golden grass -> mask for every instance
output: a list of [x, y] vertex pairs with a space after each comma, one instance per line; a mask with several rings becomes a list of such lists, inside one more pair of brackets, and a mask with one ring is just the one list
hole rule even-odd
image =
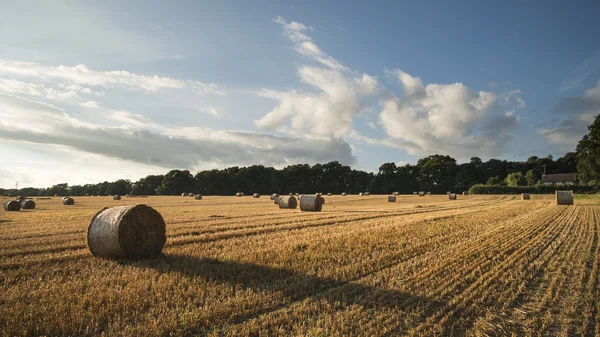
[[[600, 204], [596, 197], [576, 198], [575, 206], [554, 206], [554, 196], [532, 195], [531, 201], [518, 200], [520, 196], [463, 196], [453, 201], [446, 196], [397, 196], [397, 203], [388, 203], [383, 195], [366, 198], [357, 196], [330, 196], [321, 213], [279, 209], [269, 198], [205, 197], [201, 200], [176, 197], [114, 200], [110, 197], [76, 197], [74, 206], [63, 206], [59, 197], [38, 201], [35, 211], [0, 212], [0, 335], [130, 336], [161, 335], [308, 335], [419, 336], [452, 335], [483, 336], [570, 335], [600, 335], [599, 288], [600, 247], [598, 243]], [[95, 213], [106, 206], [137, 203], [149, 204], [162, 214], [167, 224], [167, 243], [161, 257], [137, 261], [94, 259], [86, 246], [86, 228]]]

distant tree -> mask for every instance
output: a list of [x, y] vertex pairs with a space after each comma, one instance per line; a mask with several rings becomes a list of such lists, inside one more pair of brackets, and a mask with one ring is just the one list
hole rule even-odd
[[56, 195], [54, 194], [63, 195], [67, 195], [69, 192], [69, 187], [67, 183], [61, 183], [63, 184], [58, 184], [54, 185], [47, 190], [49, 190], [51, 195]]
[[505, 182], [507, 186], [512, 187], [523, 186], [527, 185], [527, 181], [526, 179], [521, 172], [513, 172], [515, 173], [511, 173], [506, 177]]
[[132, 184], [130, 180], [122, 179], [116, 180], [118, 181], [113, 182], [108, 185], [107, 191], [109, 195], [124, 195], [129, 194], [131, 190]]
[[455, 177], [457, 170], [456, 160], [449, 156], [436, 154], [420, 159], [417, 163], [417, 165], [420, 169], [420, 177], [419, 181], [421, 189], [438, 193], [445, 192], [451, 190], [454, 186]]
[[589, 184], [595, 186], [600, 186], [600, 114], [595, 117], [594, 122], [588, 127], [589, 133], [584, 136], [579, 142], [577, 146], [577, 151], [579, 158], [577, 169], [580, 180], [584, 181]]
[[158, 187], [160, 186], [164, 178], [164, 175], [149, 175], [140, 179], [132, 185], [131, 190], [131, 194], [136, 195], [156, 195]]
[[177, 195], [183, 193], [194, 193], [195, 186], [196, 186], [194, 178], [191, 173], [187, 170], [171, 170], [164, 176], [163, 180], [157, 190], [158, 194], [165, 195]]
[[534, 185], [536, 181], [534, 172], [531, 168], [530, 170], [528, 170], [525, 176], [527, 183], [528, 186], [532, 186]]
[[501, 179], [497, 176], [493, 177], [489, 177], [491, 178], [487, 179], [486, 185], [492, 186], [496, 185], [500, 185], [502, 183], [502, 179]]

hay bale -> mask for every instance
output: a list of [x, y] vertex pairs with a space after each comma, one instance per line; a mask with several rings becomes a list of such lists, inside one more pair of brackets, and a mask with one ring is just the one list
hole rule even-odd
[[278, 205], [279, 203], [279, 201], [280, 197], [278, 196], [273, 199], [274, 203], [274, 204]]
[[297, 207], [297, 199], [293, 196], [284, 196], [279, 198], [278, 202], [280, 210], [281, 209], [296, 209]]
[[528, 193], [522, 193], [521, 196], [521, 200], [530, 200], [530, 194]]
[[234, 195], [237, 197], [241, 197], [244, 195], [242, 194], [244, 193], [238, 192]]
[[13, 200], [11, 200], [4, 203], [4, 210], [7, 211], [20, 211], [21, 207], [21, 205], [19, 201]]
[[341, 196], [345, 196], [348, 194], [344, 192], [343, 193], [342, 191]]
[[560, 191], [556, 190], [555, 192], [556, 200], [556, 204], [559, 205], [573, 205], [573, 195], [572, 191]]
[[318, 195], [314, 194], [316, 195], [303, 195], [301, 199], [300, 200], [300, 207], [301, 211], [321, 211], [322, 209], [322, 198]]
[[182, 193], [181, 196], [184, 197], [188, 195], [186, 193]]
[[390, 195], [392, 196], [388, 196], [388, 202], [396, 202], [396, 196], [394, 195]]
[[370, 196], [370, 192], [366, 192], [365, 191], [364, 196]]
[[63, 205], [74, 205], [74, 199], [73, 199], [69, 197], [65, 197], [63, 200]]
[[188, 193], [188, 197], [193, 197], [196, 195], [193, 193]]
[[270, 199], [272, 200], [276, 200], [274, 199], [279, 197], [279, 195], [280, 194], [274, 193], [270, 195]]
[[325, 204], [325, 198], [321, 197], [321, 203], [324, 204]]
[[420, 196], [425, 196], [425, 192], [423, 191], [419, 191], [418, 194]]
[[393, 192], [392, 195], [395, 196], [399, 196], [400, 193], [398, 192]]
[[16, 201], [21, 202], [21, 201], [26, 199], [26, 197], [24, 196], [17, 196], [16, 199]]
[[468, 195], [468, 192], [467, 191], [463, 191], [462, 194], [462, 195], [466, 196], [464, 195]]
[[450, 200], [457, 200], [457, 196], [456, 193], [450, 193], [449, 195], [448, 193], [449, 199]]
[[114, 195], [113, 198], [113, 200], [121, 200], [121, 196], [119, 195]]
[[194, 196], [195, 200], [202, 200], [202, 195], [198, 194], [197, 194]]
[[25, 199], [20, 202], [22, 210], [23, 209], [35, 209], [36, 205], [34, 201], [29, 199]]
[[301, 195], [297, 192], [296, 194], [295, 192], [295, 196], [298, 197]]
[[159, 255], [166, 241], [166, 226], [161, 214], [149, 206], [142, 204], [131, 206], [120, 206], [103, 209], [94, 216], [88, 228], [88, 246], [92, 254], [97, 257], [114, 258], [144, 258]]
[[427, 195], [431, 195], [431, 192], [427, 192]]
[[419, 193], [417, 192], [413, 192], [413, 195], [417, 195]]
[[359, 196], [363, 196], [365, 194], [363, 192], [359, 192]]
[[293, 193], [290, 193], [287, 195], [292, 196], [293, 196]]
[[253, 198], [260, 198], [260, 194], [258, 193], [254, 193], [253, 196]]
[[327, 193], [327, 196], [332, 196], [332, 193]]

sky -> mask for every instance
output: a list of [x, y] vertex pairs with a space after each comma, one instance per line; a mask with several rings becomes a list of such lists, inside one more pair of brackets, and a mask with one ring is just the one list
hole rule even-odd
[[574, 149], [600, 109], [600, 1], [484, 1], [169, 1], [0, 1], [0, 187], [45, 187], [60, 183], [83, 184], [127, 178], [133, 181], [150, 174], [163, 174], [172, 169], [200, 170], [259, 164], [279, 168], [298, 163], [323, 163], [335, 160], [358, 169], [375, 172], [382, 163], [393, 162], [402, 165], [432, 154], [449, 155], [463, 163], [473, 157], [524, 160], [531, 156], [561, 156]]

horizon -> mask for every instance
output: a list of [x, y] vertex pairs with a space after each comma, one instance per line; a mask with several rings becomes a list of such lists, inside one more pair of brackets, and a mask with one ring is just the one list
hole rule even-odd
[[127, 179], [134, 181], [152, 174], [162, 175], [173, 169], [196, 171], [260, 165], [280, 169], [288, 165], [338, 162], [357, 170], [376, 173], [381, 163], [416, 164], [417, 160], [433, 154], [449, 155], [462, 164], [472, 157], [524, 162], [531, 156], [559, 158], [572, 151], [600, 110], [600, 40], [600, 22], [594, 18], [600, 4], [592, 2], [583, 5], [509, 2], [499, 4], [471, 3], [458, 6], [442, 2], [407, 4], [356, 4], [349, 6], [342, 2], [236, 3], [232, 1], [172, 5], [158, 2], [36, 2], [35, 7], [25, 1], [0, 5], [0, 188], [11, 189], [17, 180], [21, 186], [46, 187], [65, 182], [72, 185]]

